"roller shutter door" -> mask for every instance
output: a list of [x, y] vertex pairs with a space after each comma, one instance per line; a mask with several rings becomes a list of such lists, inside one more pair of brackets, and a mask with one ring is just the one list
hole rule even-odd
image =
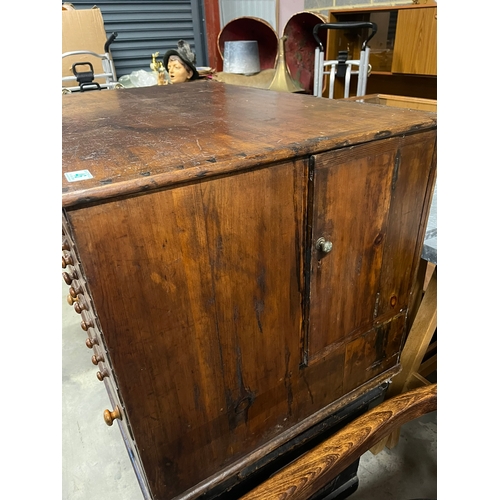
[[207, 55], [204, 19], [203, 0], [149, 0], [145, 1], [119, 0], [108, 0], [100, 2], [93, 1], [75, 1], [71, 2], [76, 9], [89, 9], [96, 6], [101, 10], [107, 35], [117, 31], [118, 36], [110, 48], [118, 77], [139, 69], [150, 70], [151, 55], [158, 51], [162, 56], [168, 50], [177, 47], [177, 41], [182, 39], [189, 43], [192, 49], [196, 54], [196, 66], [207, 66]]

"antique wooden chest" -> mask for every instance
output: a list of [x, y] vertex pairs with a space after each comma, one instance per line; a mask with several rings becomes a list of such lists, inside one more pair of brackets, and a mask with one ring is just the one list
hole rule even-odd
[[436, 172], [436, 114], [335, 100], [200, 81], [181, 85], [83, 93], [63, 96], [63, 165], [62, 188], [63, 226], [62, 265], [70, 302], [81, 316], [83, 335], [112, 401], [104, 413], [105, 422], [120, 425], [145, 497], [157, 500], [208, 498], [238, 482], [292, 440], [397, 373], [415, 273], [421, 250]]

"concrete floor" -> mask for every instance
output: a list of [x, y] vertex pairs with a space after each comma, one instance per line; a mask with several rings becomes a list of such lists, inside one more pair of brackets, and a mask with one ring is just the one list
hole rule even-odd
[[[96, 378], [97, 368], [91, 362], [91, 352], [85, 345], [86, 334], [80, 327], [80, 317], [67, 303], [68, 286], [62, 280], [62, 424], [62, 500], [141, 500], [143, 497], [117, 425], [109, 427], [103, 421], [103, 410], [111, 409], [104, 384]], [[359, 488], [348, 500], [408, 500], [420, 498], [437, 499], [437, 415], [435, 411], [407, 424], [402, 429], [400, 442], [395, 449], [383, 451], [376, 456], [368, 452], [362, 456], [358, 470]]]

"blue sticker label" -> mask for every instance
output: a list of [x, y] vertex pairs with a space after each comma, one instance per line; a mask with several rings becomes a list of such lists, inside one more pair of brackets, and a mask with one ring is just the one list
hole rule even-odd
[[83, 170], [79, 171], [66, 173], [64, 174], [68, 182], [72, 182], [84, 180], [93, 178], [92, 174], [87, 170]]

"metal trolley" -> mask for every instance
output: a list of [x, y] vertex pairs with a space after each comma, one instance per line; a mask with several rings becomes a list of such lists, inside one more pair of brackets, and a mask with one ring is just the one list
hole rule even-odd
[[[330, 76], [328, 97], [333, 100], [334, 84], [336, 78], [344, 78], [344, 97], [349, 98], [351, 75], [358, 75], [358, 80], [356, 96], [366, 95], [366, 90], [367, 80], [371, 67], [369, 64], [369, 50], [368, 43], [377, 31], [377, 27], [376, 23], [370, 22], [341, 22], [337, 23], [327, 23], [314, 25], [313, 34], [318, 45], [315, 50], [313, 96], [322, 97], [325, 74]], [[324, 55], [324, 47], [318, 35], [319, 29], [362, 29], [367, 28], [371, 29], [371, 33], [362, 43], [359, 60], [348, 59], [348, 51], [339, 51], [336, 60], [325, 60]], [[357, 68], [353, 71], [353, 65]]]
[[[113, 32], [107, 40], [104, 46], [104, 53], [100, 54], [90, 51], [74, 51], [63, 53], [61, 58], [78, 55], [90, 55], [102, 60], [102, 73], [94, 74], [94, 69], [92, 64], [88, 61], [82, 62], [77, 62], [72, 65], [73, 76], [62, 77], [62, 83], [76, 81], [78, 85], [74, 86], [63, 87], [63, 93], [78, 91], [82, 92], [88, 90], [114, 89], [122, 85], [117, 80], [115, 68], [109, 52], [109, 48], [111, 44], [117, 37], [117, 33]], [[96, 78], [105, 78], [105, 83], [98, 83], [93, 80]], [[79, 71], [77, 68], [82, 66], [87, 67], [87, 71]]]

